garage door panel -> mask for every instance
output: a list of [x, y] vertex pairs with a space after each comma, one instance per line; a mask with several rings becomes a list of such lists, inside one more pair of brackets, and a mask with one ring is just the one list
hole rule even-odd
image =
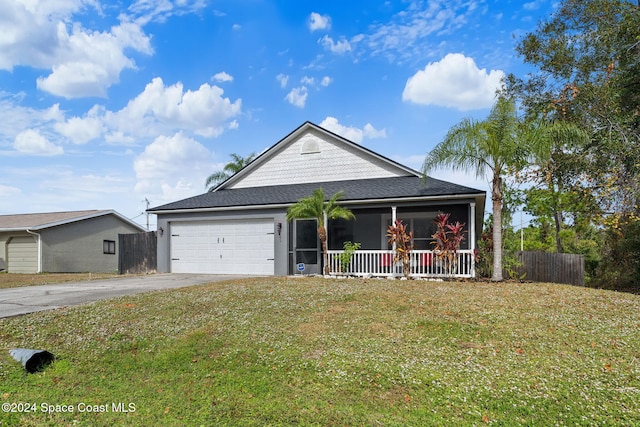
[[270, 275], [274, 274], [274, 227], [273, 219], [260, 219], [258, 220], [216, 221], [171, 224], [171, 271], [186, 273], [234, 274], [245, 274]]
[[37, 242], [33, 236], [20, 236], [18, 237], [13, 237], [8, 241], [7, 252], [7, 271], [13, 273], [36, 273], [38, 269], [38, 251]]

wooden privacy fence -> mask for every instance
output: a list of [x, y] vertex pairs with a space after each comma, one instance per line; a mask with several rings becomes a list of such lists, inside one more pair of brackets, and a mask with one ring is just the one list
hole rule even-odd
[[119, 234], [119, 249], [118, 274], [138, 274], [142, 273], [155, 272], [157, 268], [157, 242], [156, 231], [131, 234]]
[[570, 284], [580, 286], [584, 286], [584, 256], [576, 254], [564, 254], [540, 252], [533, 252], [525, 251], [516, 253], [521, 264], [522, 265], [515, 268], [519, 275], [526, 274], [524, 279], [534, 281]]

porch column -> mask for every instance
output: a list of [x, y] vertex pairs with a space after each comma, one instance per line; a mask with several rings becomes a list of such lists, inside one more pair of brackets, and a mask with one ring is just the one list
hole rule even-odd
[[475, 277], [475, 261], [474, 252], [476, 248], [476, 225], [475, 221], [476, 211], [476, 205], [473, 201], [470, 205], [470, 230], [469, 234], [470, 242], [470, 248], [472, 252], [471, 273], [472, 277]]
[[[392, 215], [391, 219], [392, 223], [392, 226], [394, 226], [397, 218], [397, 208], [396, 206], [392, 206]], [[396, 266], [394, 262], [392, 262], [392, 271], [393, 277], [396, 277]], [[393, 255], [392, 255], [395, 260], [395, 255], [397, 244], [394, 242], [392, 245]]]

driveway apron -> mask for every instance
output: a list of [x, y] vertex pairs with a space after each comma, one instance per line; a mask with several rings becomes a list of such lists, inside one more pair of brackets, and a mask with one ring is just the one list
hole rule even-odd
[[0, 289], [0, 318], [10, 317], [40, 311], [49, 310], [112, 298], [125, 295], [130, 295], [144, 292], [184, 287], [220, 281], [242, 278], [247, 276], [188, 274], [179, 274], [167, 273], [98, 280], [22, 287], [16, 288]]

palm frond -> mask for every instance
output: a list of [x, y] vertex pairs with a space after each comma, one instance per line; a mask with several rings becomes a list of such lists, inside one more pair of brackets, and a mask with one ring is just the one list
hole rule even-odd
[[222, 171], [219, 171], [209, 176], [206, 180], [205, 184], [205, 188], [207, 188], [207, 191], [211, 192], [217, 185], [229, 178], [230, 175]]
[[487, 163], [484, 151], [485, 143], [483, 142], [487, 137], [487, 133], [485, 127], [482, 122], [478, 122], [468, 118], [463, 120], [458, 124], [451, 128], [445, 137], [427, 156], [423, 164], [422, 171], [426, 175], [431, 171], [437, 168], [450, 168], [457, 171], [474, 172], [480, 177], [485, 176], [487, 170], [491, 165]]

